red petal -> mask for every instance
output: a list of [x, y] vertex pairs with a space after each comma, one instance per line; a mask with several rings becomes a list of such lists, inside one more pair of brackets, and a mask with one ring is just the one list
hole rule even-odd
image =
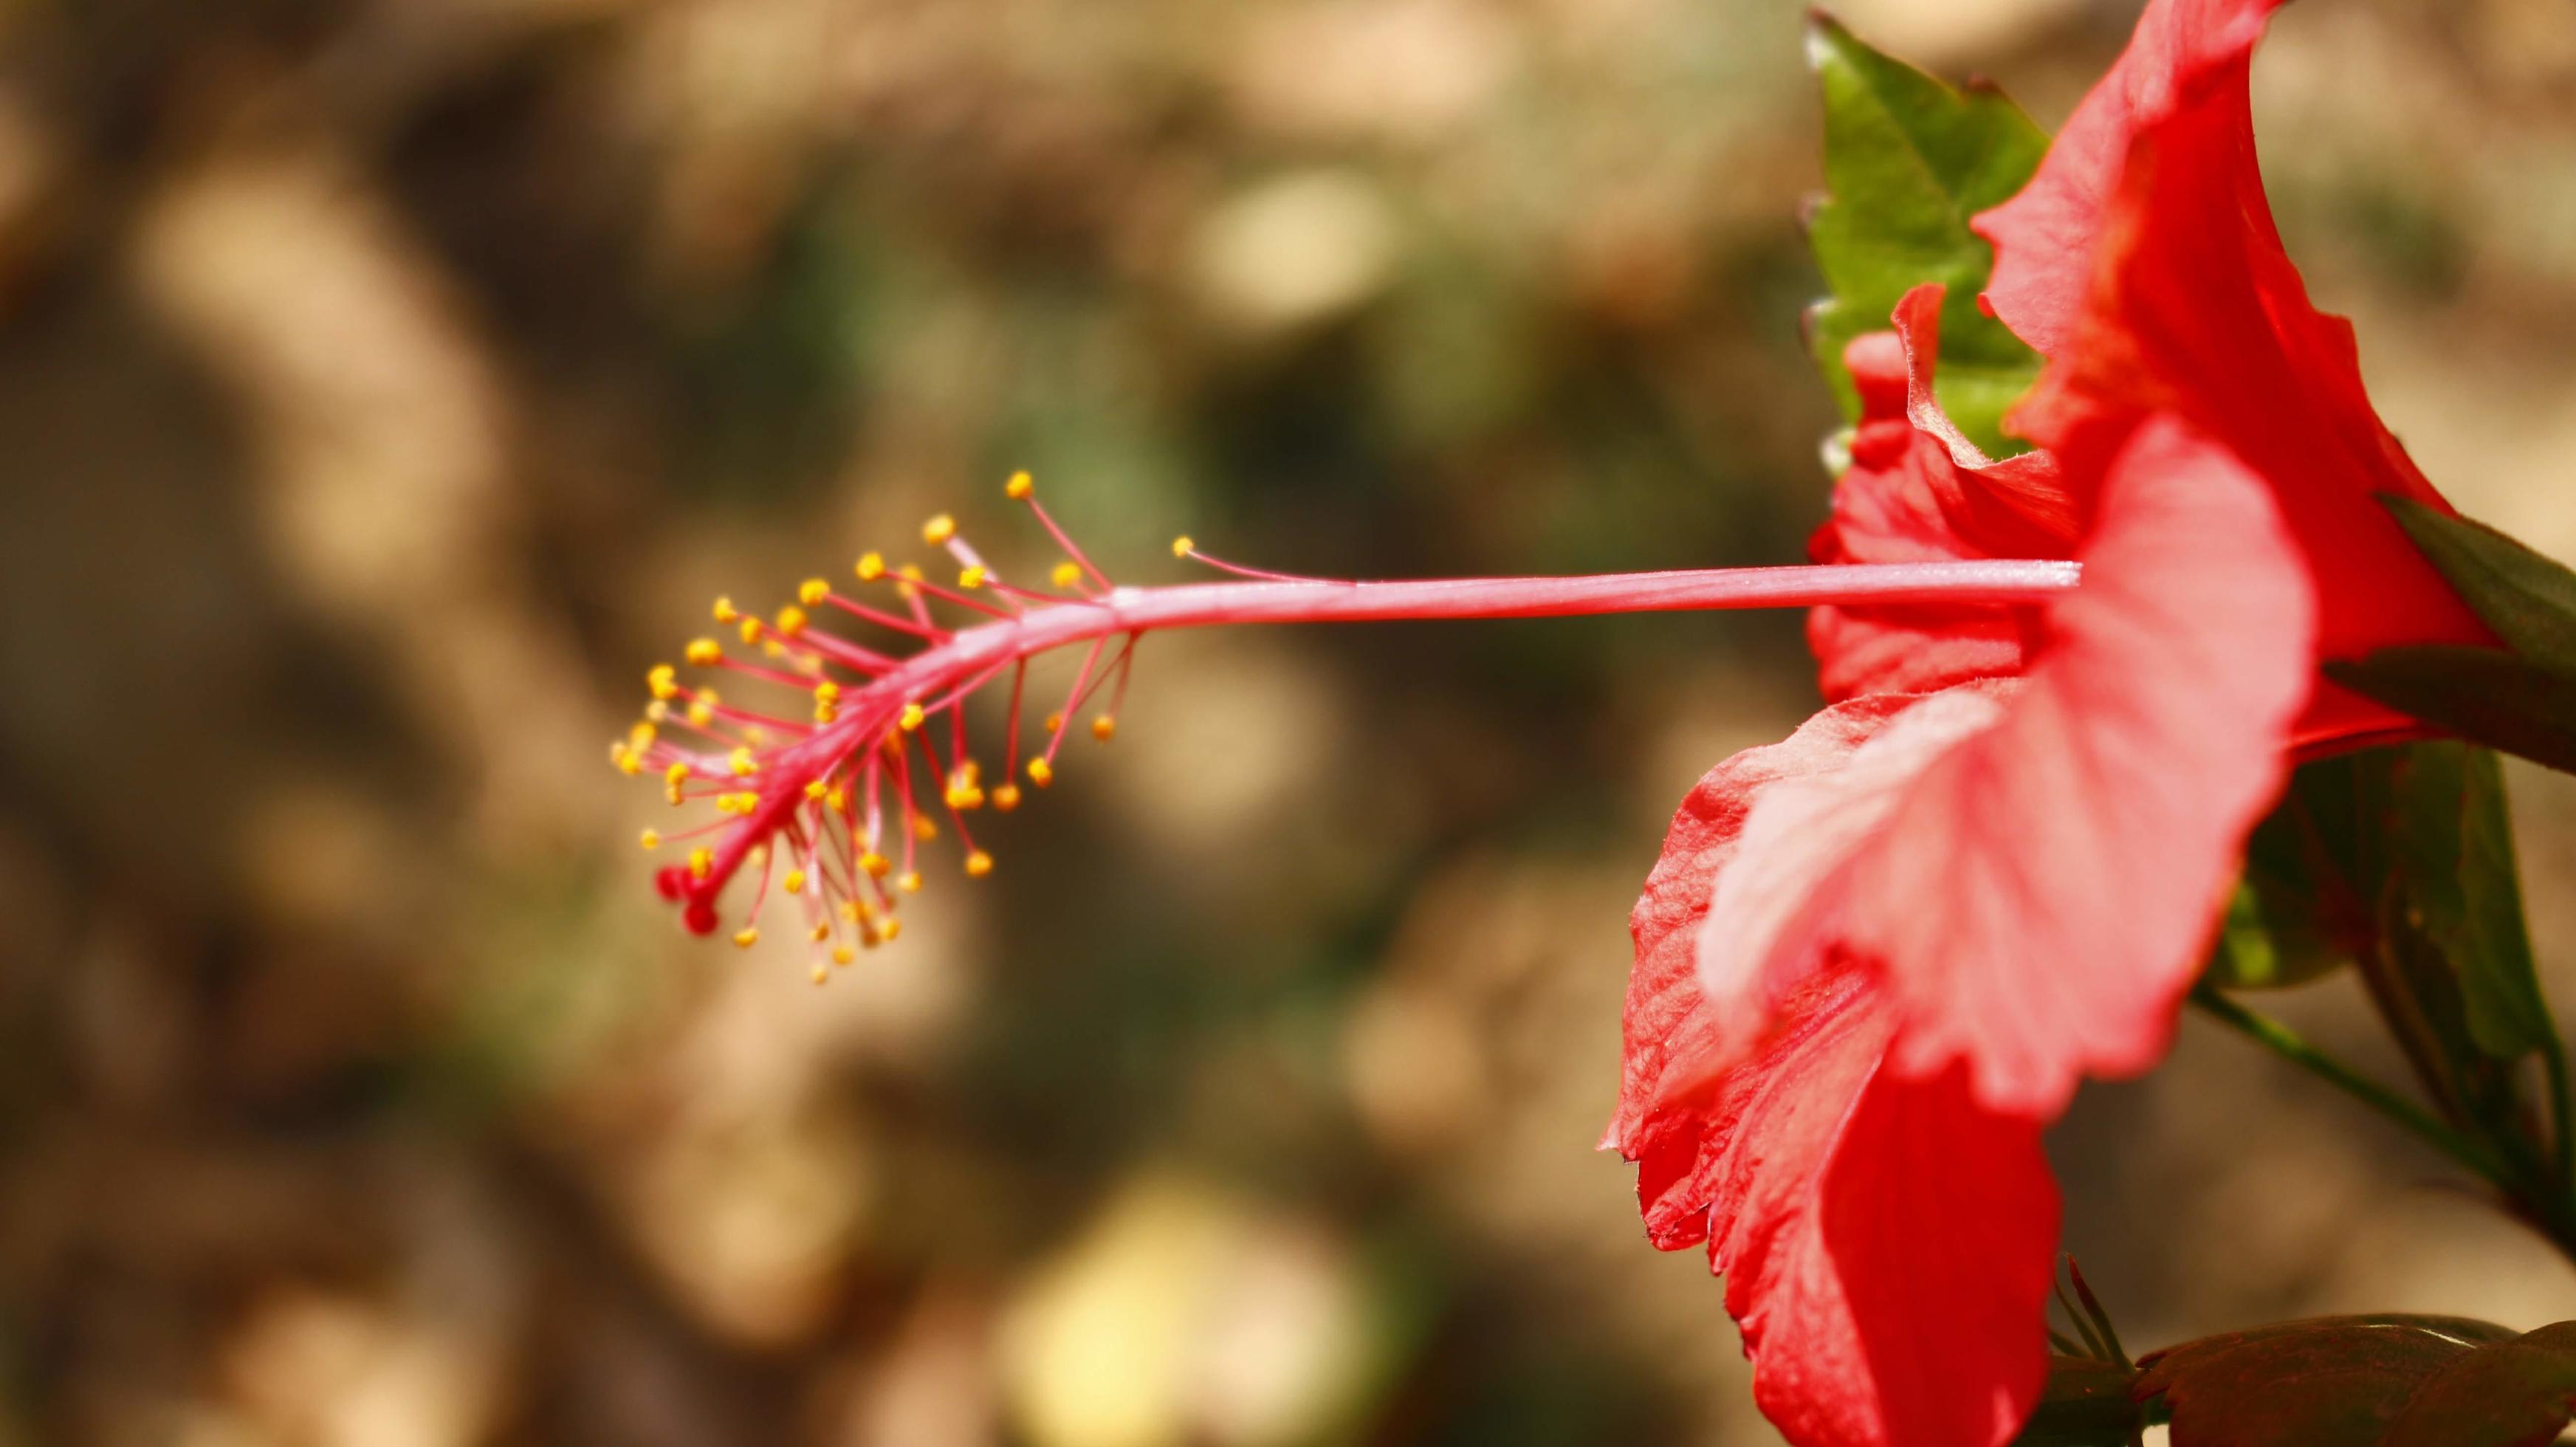
[[[1721, 1020], [1760, 1022], [1828, 959], [1844, 951], [1881, 970], [1901, 1016], [1896, 1063], [1917, 1075], [1965, 1058], [1986, 1105], [2045, 1119], [2058, 1113], [2081, 1074], [2143, 1071], [2166, 1048], [2176, 1003], [2195, 973], [2245, 833], [2278, 789], [2290, 725], [2308, 691], [2314, 612], [2304, 571], [2259, 479], [2178, 422], [2161, 418], [2140, 428], [2107, 480], [2083, 590], [2047, 610], [2048, 639], [2022, 685], [1953, 690], [1899, 715], [1837, 772], [1767, 789], [1737, 839], [1746, 864], [1721, 875], [1697, 946], [1702, 984]], [[1740, 1052], [1754, 1025], [1733, 1024], [1714, 1045]]]
[[[2272, 10], [2284, 0], [2151, 0], [2121, 58], [2087, 96], [2053, 142], [2039, 171], [2014, 199], [1977, 217], [1973, 228], [1995, 245], [1997, 255], [1982, 302], [2020, 338], [2048, 358], [2059, 358], [2072, 341], [2094, 273], [2095, 252], [2134, 137], [2142, 126], [2175, 109], [2180, 86], [2235, 66], [2241, 93], [2243, 67]], [[2230, 231], [2252, 225], [2270, 233], [2271, 219], [2255, 176], [2250, 208]], [[2245, 132], [2245, 162], [2226, 171], [2252, 174], [2250, 124]]]
[[[1955, 429], [1932, 396], [1942, 287], [1929, 283], [1907, 294], [1894, 313], [1895, 331], [1856, 338], [1845, 356], [1865, 403], [1849, 466], [1836, 486], [1833, 515], [1811, 540], [1810, 555], [1817, 562], [1891, 562], [1998, 557], [2065, 557], [2072, 551], [2073, 519], [2054, 459], [2041, 451], [1994, 463]], [[1996, 608], [1828, 609], [1811, 611], [1808, 631], [1826, 698], [1837, 701], [1870, 692], [1927, 692], [1968, 679], [2017, 673], [2022, 661], [2025, 620], [2016, 610]]]
[[[2172, 410], [2228, 449], [2269, 484], [2317, 582], [2320, 656], [2347, 659], [2393, 643], [2493, 641], [2371, 495], [2388, 492], [2447, 507], [2373, 411], [2362, 383], [2350, 323], [2315, 310], [2277, 235], [2256, 162], [2248, 97], [2249, 57], [2277, 0], [2156, 0], [2142, 19], [2127, 55], [2086, 100], [2029, 188], [1977, 224], [1998, 246], [1988, 301], [2010, 327], [2053, 359], [2040, 387], [2011, 420], [2017, 430], [2065, 458], [2073, 472], [2093, 474], [2145, 413]], [[2385, 732], [2398, 721], [2385, 710], [2333, 688], [2320, 688], [2301, 733], [2307, 740]]]
[[[1684, 803], [1634, 919], [1638, 959], [1628, 1003], [1625, 1085], [1608, 1142], [1639, 1164], [1639, 1193], [1651, 1240], [1669, 1250], [1707, 1240], [1755, 1366], [1755, 1397], [1765, 1412], [1800, 1447], [1895, 1443], [1993, 1447], [2008, 1440], [2034, 1400], [2043, 1372], [2042, 1313], [2057, 1229], [2057, 1200], [2031, 1121], [1992, 1115], [1970, 1100], [1961, 1073], [1915, 1082], [1880, 1068], [1892, 1018], [1873, 981], [1852, 968], [1816, 972], [1788, 992], [1773, 1030], [1752, 1057], [1716, 1076], [1706, 1067], [1717, 1021], [1700, 993], [1691, 955], [1715, 880], [1736, 856], [1739, 829], [1765, 790], [1844, 766], [1870, 736], [1919, 700], [1879, 697], [1827, 708], [1784, 743], [1739, 754], [1715, 768]], [[1668, 1080], [1702, 1082], [1686, 1095], [1666, 1090]]]

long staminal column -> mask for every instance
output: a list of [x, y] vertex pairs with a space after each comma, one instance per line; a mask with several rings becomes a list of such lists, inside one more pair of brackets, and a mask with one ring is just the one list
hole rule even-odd
[[[934, 808], [960, 833], [967, 874], [989, 873], [993, 857], [971, 841], [965, 816], [988, 799], [967, 735], [966, 700], [1007, 673], [1012, 679], [1004, 773], [990, 792], [1004, 810], [1015, 804], [1021, 690], [1031, 661], [1070, 648], [1084, 659], [1063, 711], [1045, 721], [1054, 738], [1025, 767], [1032, 785], [1049, 785], [1067, 717], [1105, 685], [1121, 693], [1136, 641], [1153, 631], [1235, 625], [1536, 617], [1788, 607], [2036, 604], [2078, 586], [2081, 568], [2070, 561], [2018, 560], [1695, 570], [1588, 576], [1353, 582], [1293, 578], [1219, 562], [1180, 539], [1174, 553], [1235, 575], [1237, 581], [1147, 587], [1113, 586], [1037, 504], [1024, 473], [1005, 492], [1028, 505], [1071, 558], [1053, 571], [1056, 594], [1006, 586], [943, 514], [922, 531], [965, 566], [953, 590], [868, 553], [855, 570], [862, 583], [896, 589], [900, 611], [869, 608], [811, 579], [771, 625], [716, 603], [717, 620], [735, 624], [761, 657], [737, 659], [703, 638], [687, 651], [692, 666], [735, 670], [767, 687], [810, 691], [811, 722], [743, 709], [656, 667], [648, 719], [611, 750], [622, 771], [659, 774], [674, 805], [713, 797], [720, 820], [671, 839], [709, 838], [657, 879], [696, 933], [717, 929], [717, 897], [746, 866], [765, 881], [776, 854], [790, 865], [781, 888], [805, 913], [808, 938], [835, 964], [894, 935], [896, 895], [920, 887], [912, 849], [940, 833]], [[873, 646], [819, 631], [809, 611], [825, 607], [894, 637]], [[951, 631], [926, 611], [934, 598], [983, 620]], [[1090, 727], [1103, 742], [1115, 732], [1115, 702]], [[944, 713], [945, 749], [924, 728]], [[915, 780], [929, 784], [933, 805], [915, 798]], [[745, 922], [736, 942], [756, 940], [756, 922]]]

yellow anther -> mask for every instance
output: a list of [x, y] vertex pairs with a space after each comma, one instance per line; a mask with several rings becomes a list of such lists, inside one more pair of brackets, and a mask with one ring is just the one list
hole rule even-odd
[[1116, 720], [1111, 715], [1103, 714], [1095, 717], [1091, 724], [1091, 732], [1095, 739], [1104, 743], [1113, 739], [1116, 731]]
[[702, 689], [699, 696], [691, 701], [686, 711], [687, 720], [691, 725], [702, 729], [708, 726], [714, 715], [714, 699]]
[[925, 576], [921, 568], [916, 565], [907, 563], [898, 568], [898, 575], [904, 580], [914, 582], [922, 581]]
[[951, 515], [943, 513], [934, 516], [925, 522], [921, 534], [924, 542], [935, 546], [947, 543], [956, 534], [956, 523]]
[[728, 766], [731, 773], [737, 777], [746, 777], [756, 772], [753, 750], [748, 747], [736, 747], [729, 756]]
[[913, 831], [917, 841], [926, 842], [935, 841], [939, 835], [938, 825], [926, 814], [916, 814], [912, 821]]
[[700, 638], [688, 643], [684, 657], [692, 666], [711, 667], [723, 662], [722, 647], [713, 638]]
[[854, 923], [860, 923], [873, 919], [875, 915], [874, 907], [866, 901], [854, 898], [843, 901], [839, 907], [839, 912], [844, 919]]
[[648, 851], [658, 849], [661, 839], [657, 831], [648, 827], [642, 830], [640, 836], [641, 847]]
[[756, 870], [766, 867], [769, 855], [768, 845], [764, 843], [752, 847], [746, 854], [745, 858], [748, 865]]
[[664, 773], [666, 784], [673, 789], [679, 788], [692, 777], [692, 770], [690, 765], [684, 762], [675, 762]]
[[803, 631], [809, 620], [804, 608], [794, 605], [786, 605], [779, 610], [776, 617], [778, 631], [790, 637], [794, 637]]
[[763, 624], [759, 618], [751, 616], [743, 616], [739, 622], [739, 636], [746, 646], [756, 644], [762, 636]]
[[1022, 796], [1019, 788], [1015, 783], [1006, 783], [999, 784], [992, 792], [992, 801], [995, 808], [1003, 813], [1014, 810], [1020, 802]]
[[667, 722], [669, 715], [668, 703], [658, 698], [647, 705], [645, 712], [646, 719], [658, 725]]
[[788, 895], [801, 895], [808, 879], [805, 872], [800, 869], [791, 869], [782, 879], [782, 888]]
[[746, 927], [733, 934], [732, 939], [737, 946], [747, 949], [756, 943], [759, 937], [757, 927]]
[[988, 571], [984, 566], [976, 565], [962, 569], [959, 578], [961, 588], [968, 590], [976, 590], [982, 587], [988, 576]]
[[826, 807], [835, 812], [847, 812], [847, 793], [844, 787], [835, 785], [825, 794]]
[[830, 596], [830, 585], [825, 579], [817, 577], [805, 580], [799, 587], [798, 594], [800, 603], [809, 608], [817, 606]]
[[628, 738], [632, 748], [639, 750], [649, 747], [658, 738], [658, 731], [652, 722], [640, 722], [630, 726]]
[[814, 721], [818, 724], [830, 724], [837, 721], [837, 706], [831, 703], [818, 701], [813, 711]]
[[855, 562], [854, 572], [861, 581], [873, 582], [885, 574], [886, 566], [881, 554], [873, 551], [864, 554]]
[[862, 854], [859, 860], [859, 867], [871, 877], [882, 878], [891, 871], [892, 865], [887, 857], [871, 850]]
[[1033, 784], [1041, 788], [1049, 787], [1054, 776], [1051, 764], [1047, 759], [1040, 757], [1030, 761], [1027, 770], [1028, 777]]
[[757, 726], [746, 726], [743, 730], [743, 737], [748, 744], [755, 746], [765, 743], [767, 738], [765, 731]]
[[[889, 916], [878, 925], [878, 938], [886, 942], [891, 942], [899, 936], [901, 929], [901, 919]], [[915, 880], [914, 888], [918, 887], [917, 876], [906, 876]]]
[[983, 806], [986, 796], [983, 790], [971, 784], [951, 784], [946, 791], [945, 800], [950, 808], [962, 811], [978, 809]]
[[713, 601], [712, 612], [713, 620], [720, 624], [730, 624], [735, 622], [740, 615], [729, 597], [720, 595]]
[[1195, 550], [1194, 540], [1185, 534], [1175, 538], [1171, 545], [1172, 555], [1177, 558], [1186, 558]]
[[713, 859], [712, 851], [704, 846], [692, 850], [688, 864], [691, 875], [696, 879], [705, 880], [711, 874]]
[[1031, 496], [1034, 486], [1032, 474], [1025, 470], [1014, 471], [1007, 481], [1004, 490], [1007, 497], [1013, 500], [1022, 500]]
[[644, 761], [640, 752], [617, 745], [613, 750], [613, 756], [621, 773], [631, 776], [638, 775], [642, 772]]
[[814, 942], [820, 943], [828, 939], [831, 933], [831, 926], [826, 922], [814, 924], [809, 931], [809, 939]]
[[836, 703], [842, 692], [840, 685], [835, 682], [826, 681], [816, 684], [814, 691], [815, 699], [821, 703]]
[[824, 798], [828, 792], [828, 787], [821, 779], [808, 782], [804, 789], [805, 796], [810, 800], [819, 800]]
[[917, 702], [906, 702], [899, 715], [898, 722], [900, 728], [906, 731], [917, 730], [924, 721], [925, 712]]
[[658, 664], [648, 672], [648, 687], [655, 700], [667, 700], [677, 694], [676, 671], [670, 664]]
[[1060, 731], [1064, 720], [1062, 713], [1058, 712], [1050, 712], [1043, 721], [1044, 729], [1051, 734]]
[[979, 849], [968, 854], [964, 862], [965, 872], [971, 877], [984, 877], [992, 871], [994, 862], [990, 854]]
[[814, 985], [819, 987], [828, 983], [830, 976], [830, 971], [826, 966], [818, 962], [809, 968], [809, 979]]
[[833, 965], [845, 967], [854, 962], [857, 953], [848, 945], [838, 945], [830, 952]]
[[1068, 560], [1056, 565], [1051, 572], [1050, 579], [1054, 587], [1060, 590], [1070, 590], [1078, 584], [1082, 575], [1078, 565]]
[[[918, 893], [922, 886], [921, 876], [915, 871], [907, 871], [896, 880], [896, 887], [903, 892]], [[897, 922], [890, 918], [884, 922], [888, 926], [892, 926]]]
[[786, 657], [786, 650], [783, 644], [773, 638], [764, 640], [762, 646], [765, 657], [772, 660], [778, 660]]

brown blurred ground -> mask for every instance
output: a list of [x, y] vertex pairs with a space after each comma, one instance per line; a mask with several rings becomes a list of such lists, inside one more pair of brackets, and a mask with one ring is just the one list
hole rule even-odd
[[[680, 939], [630, 842], [661, 806], [598, 758], [715, 591], [761, 602], [952, 505], [1002, 558], [1038, 555], [992, 501], [1014, 465], [1127, 577], [1168, 578], [1173, 531], [1263, 564], [1352, 576], [1788, 561], [1820, 510], [1827, 407], [1795, 334], [1814, 284], [1792, 220], [1818, 141], [1788, 0], [242, 0], [17, 0], [0, 12], [0, 1441], [436, 1447], [448, 1443], [1160, 1444], [1766, 1442], [1703, 1264], [1644, 1247], [1619, 1163], [1590, 1152], [1613, 1088], [1626, 907], [1675, 800], [1708, 762], [1790, 727], [1812, 697], [1794, 618], [1675, 619], [1154, 640], [1119, 740], [997, 831], [998, 875], [936, 884], [913, 933], [818, 993], [793, 957]], [[2357, 314], [2380, 397], [2429, 470], [2473, 511], [2576, 555], [2576, 28], [2561, 0], [2308, 0], [2285, 18], [2257, 76], [2270, 171], [2292, 241], [2327, 301]], [[2058, 1139], [2073, 1243], [2136, 1340], [2347, 1307], [2459, 1310], [2526, 1325], [2576, 1313], [2566, 1265], [2438, 1182], [2432, 1161], [2236, 1044], [2187, 1027], [2175, 1069], [2087, 1097]], [[1997, 75], [2053, 123], [2117, 47], [2134, 4], [1870, 0], [1848, 18], [1930, 64]], [[2521, 776], [2532, 905], [2562, 1002], [2576, 1004], [2576, 786]], [[2383, 1067], [2342, 984], [2282, 1008]]]

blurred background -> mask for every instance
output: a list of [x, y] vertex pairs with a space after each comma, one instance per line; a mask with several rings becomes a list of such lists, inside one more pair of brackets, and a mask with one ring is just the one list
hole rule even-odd
[[[1124, 579], [1173, 580], [1172, 533], [1261, 565], [1345, 576], [1658, 568], [1794, 560], [1825, 502], [1817, 445], [1834, 420], [1797, 335], [1816, 282], [1794, 220], [1820, 141], [1789, 0], [8, 0], [0, 14], [0, 1443], [419, 1446], [489, 1442], [1091, 1447], [1770, 1442], [1704, 1258], [1645, 1246], [1624, 1165], [1591, 1150], [1613, 1100], [1628, 907], [1679, 796], [1719, 756], [1784, 734], [1813, 702], [1796, 617], [1731, 616], [1155, 637], [1113, 747], [1076, 749], [1056, 790], [991, 829], [992, 879], [936, 877], [904, 939], [816, 990], [793, 943], [743, 952], [679, 935], [633, 839], [668, 811], [600, 757], [717, 591], [764, 606], [950, 508], [999, 562], [1049, 556], [997, 496], [1014, 466]], [[2256, 77], [2269, 173], [2291, 242], [2327, 303], [2356, 315], [2379, 399], [2432, 475], [2471, 511], [2576, 557], [2576, 22], [2563, 0], [2310, 0], [2285, 15]], [[2087, 1095], [2056, 1138], [2071, 1240], [2136, 1346], [2304, 1312], [2381, 1308], [2468, 1312], [2527, 1327], [2576, 1313], [2576, 1273], [2344, 1103], [2193, 1022], [2172, 1069]], [[1996, 76], [2053, 126], [2120, 46], [2135, 0], [1850, 0], [1862, 33], [1946, 73]], [[2563, 1007], [2576, 1003], [2576, 786], [2516, 772], [2534, 921]], [[2285, 1014], [2392, 1074], [2347, 982], [2282, 1000]]]

